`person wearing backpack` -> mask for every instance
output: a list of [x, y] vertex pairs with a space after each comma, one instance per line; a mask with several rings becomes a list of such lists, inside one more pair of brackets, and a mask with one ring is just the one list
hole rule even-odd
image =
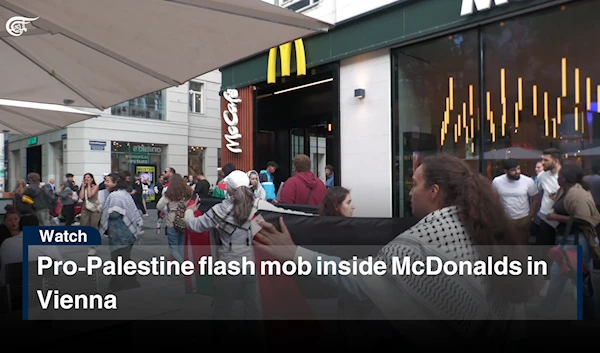
[[184, 256], [185, 234], [186, 227], [184, 219], [185, 211], [190, 200], [193, 194], [193, 190], [188, 186], [186, 182], [180, 174], [174, 174], [170, 180], [169, 186], [159, 201], [156, 207], [160, 210], [167, 206], [167, 211], [164, 220], [168, 238], [169, 249], [172, 257], [180, 263], [184, 261]]
[[79, 200], [77, 192], [72, 189], [74, 187], [68, 181], [64, 182], [56, 193], [61, 203], [61, 212], [60, 212], [64, 219], [66, 226], [70, 226], [74, 223], [75, 217], [75, 205]]

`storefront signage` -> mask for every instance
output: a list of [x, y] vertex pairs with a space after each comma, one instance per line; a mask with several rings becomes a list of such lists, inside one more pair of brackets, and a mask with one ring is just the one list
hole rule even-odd
[[471, 15], [475, 11], [479, 12], [491, 9], [492, 3], [496, 6], [504, 5], [509, 3], [509, 0], [463, 0], [461, 10], [461, 16]]
[[128, 163], [136, 165], [137, 164], [146, 164], [150, 163], [150, 160], [149, 155], [145, 154], [125, 154], [126, 160], [127, 158]]
[[106, 141], [89, 141], [90, 150], [99, 151], [104, 151], [106, 146]]
[[151, 146], [133, 145], [135, 146], [132, 146], [132, 152], [143, 153], [155, 153], [159, 154], [163, 152], [161, 147]]
[[[276, 82], [277, 55], [279, 49], [281, 56], [281, 76], [284, 77], [290, 76], [291, 72], [292, 46], [292, 42], [290, 42], [277, 47], [271, 48], [269, 52], [268, 62], [267, 83], [271, 84]], [[296, 64], [297, 76], [301, 76], [306, 75], [306, 59], [304, 46], [302, 38], [294, 41], [296, 57]]]
[[28, 146], [36, 145], [38, 142], [38, 137], [32, 137], [28, 139]]
[[61, 136], [61, 140], [66, 140], [67, 138], [67, 134], [62, 134]]
[[239, 122], [237, 105], [243, 101], [239, 97], [239, 92], [235, 89], [229, 89], [223, 92], [223, 96], [227, 103], [227, 109], [223, 113], [223, 119], [228, 127], [227, 132], [224, 137], [227, 142], [226, 146], [229, 151], [233, 153], [241, 153], [240, 143], [236, 141], [242, 137], [237, 126]]

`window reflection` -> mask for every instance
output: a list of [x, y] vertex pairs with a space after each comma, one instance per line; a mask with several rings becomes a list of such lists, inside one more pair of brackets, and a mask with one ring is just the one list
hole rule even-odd
[[201, 82], [189, 81], [189, 111], [193, 113], [203, 113], [203, 90], [204, 86]]
[[136, 174], [136, 166], [143, 165], [151, 165], [156, 166], [156, 170], [162, 170], [162, 160], [165, 154], [166, 145], [154, 144], [148, 144], [132, 142], [125, 142], [113, 141], [111, 151], [111, 171], [128, 171], [133, 174]]
[[424, 157], [441, 151], [468, 160], [474, 170], [479, 168], [476, 154], [479, 106], [478, 105], [478, 93], [475, 88], [478, 81], [478, 32], [474, 30], [400, 49], [395, 52], [397, 67], [397, 101], [398, 109], [394, 124], [399, 134], [395, 145], [396, 177], [398, 210], [401, 216], [411, 215], [409, 193], [412, 186], [412, 175]]
[[486, 136], [486, 157], [492, 177], [503, 172], [496, 167], [497, 160], [509, 157], [519, 159], [523, 173], [531, 176], [535, 175], [534, 168], [542, 150], [551, 147], [557, 148], [563, 153], [563, 157], [575, 159], [589, 169], [592, 163], [591, 159], [600, 156], [600, 125], [597, 102], [600, 98], [600, 66], [597, 57], [600, 52], [594, 34], [600, 27], [595, 18], [600, 11], [600, 2], [584, 2], [567, 6], [558, 7], [547, 12], [518, 18], [486, 27], [484, 32], [486, 91], [490, 99], [487, 108], [487, 122], [491, 126]]
[[204, 163], [205, 151], [206, 151], [205, 147], [195, 146], [188, 146], [188, 175], [192, 175], [195, 176], [199, 173], [204, 173]]
[[[592, 165], [600, 165], [600, 63], [597, 59], [600, 52], [595, 35], [600, 28], [596, 18], [600, 10], [600, 2], [587, 1], [560, 6], [463, 32], [398, 49], [393, 54], [396, 61], [394, 127], [395, 215], [410, 216], [409, 194], [412, 174], [426, 155], [441, 152], [450, 154], [467, 160], [473, 170], [479, 170], [480, 157], [483, 161], [481, 172], [492, 178], [505, 172], [498, 163], [503, 159], [512, 158], [519, 160], [523, 175], [535, 176], [535, 166], [544, 149], [553, 147], [561, 151], [563, 158], [573, 159], [582, 166], [587, 173], [592, 173]], [[477, 149], [483, 144], [483, 156]], [[479, 74], [480, 63], [483, 67], [483, 75]], [[479, 46], [479, 33], [484, 40]]]
[[111, 114], [114, 115], [152, 119], [159, 120], [164, 120], [165, 112], [165, 90], [159, 91], [148, 94], [111, 107]]

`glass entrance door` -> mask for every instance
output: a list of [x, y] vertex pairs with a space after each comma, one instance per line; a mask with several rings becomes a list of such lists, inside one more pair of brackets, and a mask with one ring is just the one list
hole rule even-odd
[[333, 140], [329, 124], [310, 127], [309, 128], [295, 129], [291, 129], [291, 162], [297, 154], [304, 154], [310, 157], [311, 161], [311, 171], [319, 178], [325, 182], [325, 168], [329, 161], [333, 161]]

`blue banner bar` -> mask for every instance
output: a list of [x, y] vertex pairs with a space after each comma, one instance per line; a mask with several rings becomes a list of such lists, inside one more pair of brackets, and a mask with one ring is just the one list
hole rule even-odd
[[61, 246], [69, 245], [76, 246], [98, 246], [102, 243], [100, 234], [96, 228], [89, 226], [55, 226], [33, 227], [28, 226], [23, 228], [23, 253], [22, 294], [22, 320], [28, 320], [28, 316], [29, 300], [28, 295], [29, 267], [28, 269], [29, 259], [28, 254], [29, 250], [29, 246], [50, 246], [48, 245]]
[[[577, 248], [577, 320], [583, 320], [583, 258], [582, 245], [578, 245]], [[589, 269], [587, 270], [591, 271], [594, 269]]]

